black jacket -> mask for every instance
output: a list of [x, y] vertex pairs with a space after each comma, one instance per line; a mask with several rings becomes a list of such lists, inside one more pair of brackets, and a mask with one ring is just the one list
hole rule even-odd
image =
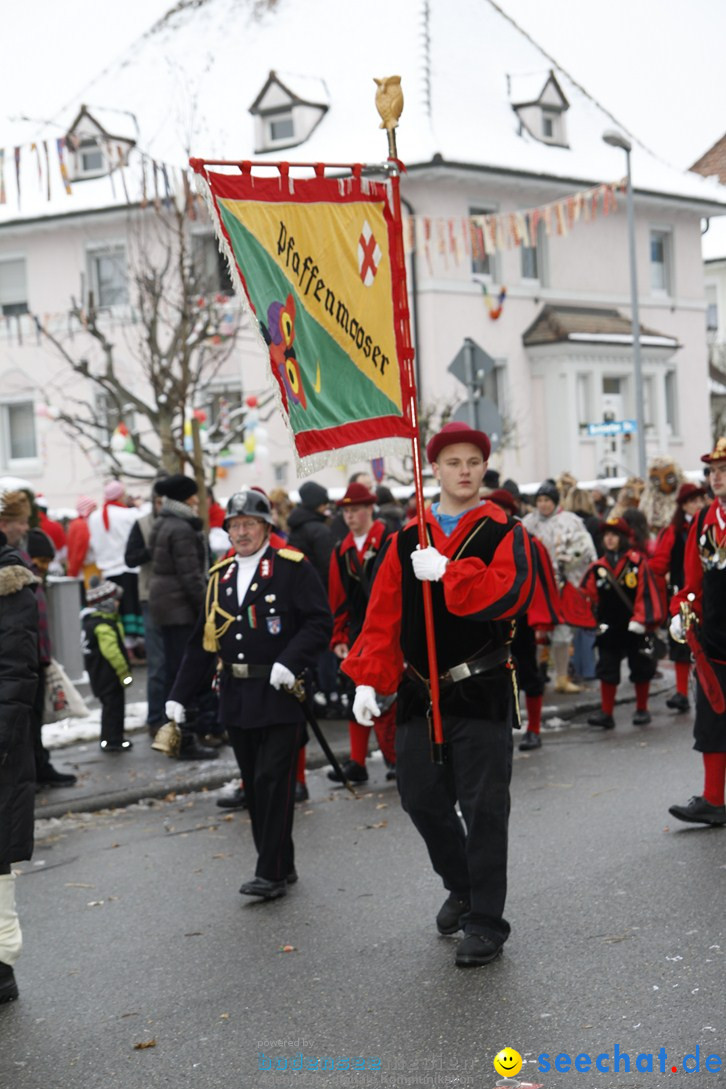
[[324, 514], [298, 505], [288, 516], [289, 545], [300, 550], [310, 561], [320, 577], [324, 588], [327, 592], [330, 559], [334, 545], [334, 538]]
[[[268, 547], [242, 602], [237, 600], [237, 567], [234, 557], [219, 563], [212, 571], [219, 570], [218, 600], [221, 608], [233, 618], [219, 641], [219, 654], [204, 651], [202, 643], [205, 619], [202, 615], [188, 643], [184, 658], [169, 698], [189, 707], [202, 683], [210, 684], [218, 660], [229, 665], [271, 666], [278, 661], [296, 675], [313, 665], [328, 644], [332, 631], [332, 618], [325, 593], [310, 564], [297, 553]], [[266, 678], [239, 679], [223, 668], [220, 674], [220, 721], [225, 728], [253, 728], [303, 721], [303, 713], [299, 701], [287, 692], [274, 690]]]
[[33, 587], [37, 580], [16, 550], [9, 547], [4, 534], [0, 533], [0, 864], [5, 865], [30, 858], [32, 854], [35, 787], [35, 771], [31, 725], [31, 715], [39, 681], [37, 604]]
[[157, 627], [193, 625], [202, 611], [205, 589], [206, 558], [201, 521], [198, 517], [186, 518], [162, 508], [153, 528], [150, 540], [152, 569], [149, 591], [149, 606], [152, 618]]

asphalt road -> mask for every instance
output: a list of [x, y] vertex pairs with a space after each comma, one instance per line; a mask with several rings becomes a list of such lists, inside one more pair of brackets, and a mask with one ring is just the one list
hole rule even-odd
[[[514, 931], [501, 960], [483, 969], [454, 968], [455, 939], [437, 937], [433, 919], [444, 896], [419, 839], [377, 764], [370, 791], [355, 800], [342, 791], [329, 791], [322, 770], [310, 775], [312, 800], [296, 814], [298, 882], [286, 898], [263, 906], [238, 896], [238, 886], [253, 873], [254, 857], [246, 814], [223, 814], [209, 794], [40, 822], [37, 852], [17, 883], [27, 948], [17, 970], [22, 999], [0, 1010], [0, 1089], [153, 1089], [158, 1086], [253, 1089], [270, 1085], [325, 1086], [495, 1086], [492, 1056], [507, 1044], [526, 1058], [521, 1077], [546, 1086], [600, 1088], [675, 1085], [683, 1078], [682, 1058], [699, 1050], [699, 1086], [723, 1085], [724, 1076], [704, 1070], [708, 1054], [726, 1055], [724, 996], [726, 830], [690, 828], [671, 820], [666, 807], [701, 791], [700, 758], [692, 752], [688, 720], [663, 711], [660, 696], [653, 726], [643, 731], [629, 726], [630, 710], [620, 709], [618, 730], [611, 734], [572, 731], [548, 737], [543, 751], [515, 757], [508, 915]], [[540, 1054], [592, 1057], [590, 1072], [538, 1072]], [[300, 1053], [306, 1066], [314, 1059], [363, 1060], [363, 1072], [290, 1069]], [[630, 1059], [631, 1070], [612, 1071], [615, 1045]], [[635, 1071], [636, 1057], [654, 1055], [654, 1073]]]

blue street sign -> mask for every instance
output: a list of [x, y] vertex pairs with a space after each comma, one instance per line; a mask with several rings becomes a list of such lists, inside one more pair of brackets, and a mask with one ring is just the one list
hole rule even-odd
[[621, 434], [635, 434], [637, 431], [637, 421], [633, 420], [624, 420], [620, 421], [612, 421], [592, 423], [587, 425], [587, 434], [595, 436], [611, 436]]

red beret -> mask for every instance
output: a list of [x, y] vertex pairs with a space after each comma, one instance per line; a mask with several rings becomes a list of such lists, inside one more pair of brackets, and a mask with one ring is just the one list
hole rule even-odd
[[601, 531], [603, 535], [609, 531], [615, 532], [631, 540], [631, 529], [627, 522], [622, 518], [611, 518], [603, 522], [601, 527]]
[[690, 482], [684, 482], [680, 487], [676, 498], [677, 504], [683, 504], [692, 499], [706, 496], [707, 492], [704, 488]]
[[716, 461], [726, 461], [726, 437], [721, 436], [718, 440], [714, 448], [711, 452], [706, 454], [701, 457], [702, 462], [709, 464]]
[[515, 498], [510, 492], [505, 489], [496, 489], [489, 494], [485, 498], [501, 507], [514, 515], [519, 515], [519, 506]]
[[444, 426], [440, 431], [429, 440], [426, 449], [427, 458], [430, 463], [437, 461], [439, 455], [442, 449], [449, 445], [460, 443], [469, 443], [477, 447], [481, 450], [484, 460], [488, 460], [491, 450], [491, 444], [489, 438], [484, 432], [473, 429], [461, 422], [451, 421]]
[[362, 484], [358, 482], [352, 482], [348, 487], [343, 497], [337, 501], [336, 506], [340, 508], [349, 507], [355, 505], [374, 505], [378, 502], [376, 496], [367, 488]]

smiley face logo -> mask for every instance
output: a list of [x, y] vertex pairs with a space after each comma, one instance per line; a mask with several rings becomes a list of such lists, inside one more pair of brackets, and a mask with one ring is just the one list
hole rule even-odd
[[517, 1075], [521, 1071], [523, 1063], [521, 1055], [515, 1050], [510, 1047], [505, 1047], [496, 1055], [493, 1061], [493, 1065], [497, 1073], [505, 1077], [512, 1077]]

